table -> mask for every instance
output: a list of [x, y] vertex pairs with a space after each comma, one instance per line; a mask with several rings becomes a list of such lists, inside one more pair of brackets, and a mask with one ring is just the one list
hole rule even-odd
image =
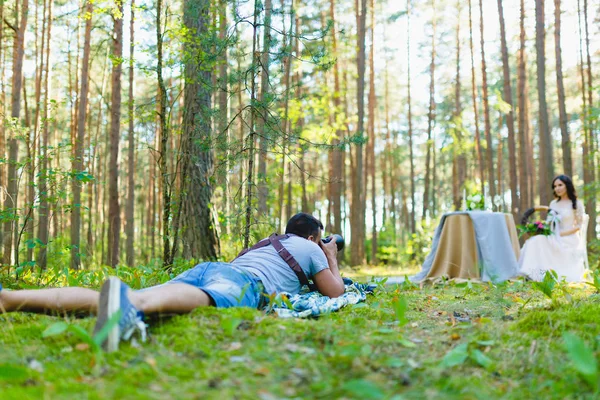
[[416, 275], [416, 280], [433, 279], [441, 277], [483, 280], [502, 281], [516, 275], [518, 268], [517, 261], [519, 257], [520, 247], [514, 220], [512, 214], [477, 211], [471, 212], [456, 212], [444, 214], [436, 231], [431, 252], [425, 261], [422, 272]]

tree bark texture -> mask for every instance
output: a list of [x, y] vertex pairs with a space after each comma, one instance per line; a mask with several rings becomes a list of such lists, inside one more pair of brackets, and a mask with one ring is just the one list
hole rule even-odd
[[552, 199], [552, 195], [551, 183], [554, 175], [552, 149], [552, 145], [548, 121], [548, 115], [546, 98], [545, 65], [546, 61], [545, 54], [545, 25], [544, 0], [536, 0], [536, 47], [537, 83], [539, 114], [538, 120], [539, 138], [539, 151], [540, 157], [539, 182], [540, 202], [545, 205], [548, 205]]
[[200, 259], [215, 259], [219, 253], [219, 241], [215, 226], [211, 202], [212, 192], [211, 179], [213, 172], [213, 154], [211, 146], [212, 135], [210, 122], [212, 66], [205, 61], [210, 48], [209, 44], [210, 26], [210, 0], [187, 0], [184, 4], [184, 24], [192, 33], [184, 45], [187, 56], [185, 63], [185, 80], [183, 128], [184, 142], [185, 169], [188, 173], [184, 177], [185, 197], [184, 195], [183, 213], [186, 224], [184, 231], [184, 256]]

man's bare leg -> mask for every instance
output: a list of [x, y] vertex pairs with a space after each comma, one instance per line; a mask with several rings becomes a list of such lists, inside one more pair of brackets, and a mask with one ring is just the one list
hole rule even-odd
[[128, 296], [132, 304], [139, 310], [146, 314], [157, 313], [187, 313], [198, 307], [207, 306], [211, 304], [211, 298], [202, 290], [194, 286], [182, 283], [174, 283], [151, 288], [140, 292], [133, 291], [129, 292]]
[[0, 312], [23, 311], [44, 313], [61, 312], [83, 312], [96, 313], [99, 297], [99, 292], [90, 289], [79, 287], [66, 287], [60, 288], [30, 290], [0, 291]]
[[[99, 294], [96, 290], [78, 287], [65, 287], [48, 289], [30, 290], [0, 291], [0, 312], [22, 311], [43, 313], [62, 312], [88, 312], [93, 314], [97, 313], [97, 308], [99, 300]], [[191, 285], [174, 283], [138, 292], [134, 291], [129, 291], [129, 297], [133, 305], [139, 310], [147, 314], [152, 313], [187, 313], [198, 307], [211, 305], [211, 299], [205, 292]]]

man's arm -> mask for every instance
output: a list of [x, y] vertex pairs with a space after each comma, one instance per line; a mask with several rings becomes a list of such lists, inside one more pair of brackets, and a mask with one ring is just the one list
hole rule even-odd
[[320, 242], [319, 245], [325, 254], [329, 267], [329, 268], [321, 271], [314, 275], [313, 279], [320, 293], [331, 298], [338, 297], [344, 293], [345, 287], [339, 271], [336, 255], [337, 255], [337, 245], [333, 240], [328, 243], [324, 243]]

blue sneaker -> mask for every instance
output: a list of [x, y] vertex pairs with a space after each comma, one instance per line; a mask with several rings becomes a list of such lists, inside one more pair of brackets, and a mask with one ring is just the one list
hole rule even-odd
[[113, 315], [120, 310], [121, 314], [118, 324], [115, 324], [110, 330], [103, 346], [107, 352], [117, 351], [121, 340], [128, 341], [137, 330], [140, 334], [142, 342], [146, 340], [146, 326], [143, 320], [143, 313], [133, 306], [127, 295], [129, 287], [116, 277], [110, 277], [103, 285], [101, 290], [98, 308], [98, 312], [97, 321], [94, 330], [94, 334], [100, 331]]

